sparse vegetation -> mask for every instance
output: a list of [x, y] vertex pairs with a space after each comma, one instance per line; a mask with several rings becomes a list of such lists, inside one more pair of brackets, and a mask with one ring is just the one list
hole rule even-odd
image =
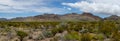
[[[19, 36], [20, 40], [23, 41], [23, 38], [27, 37], [27, 36], [34, 35], [34, 33], [32, 32], [41, 31], [41, 33], [40, 34], [39, 33], [37, 38], [38, 38], [38, 40], [43, 40], [47, 38], [51, 38], [50, 40], [52, 41], [58, 41], [58, 40], [70, 41], [71, 40], [72, 41], [73, 40], [73, 41], [92, 41], [95, 40], [95, 41], [98, 41], [99, 40], [99, 41], [104, 41], [106, 40], [109, 39], [109, 40], [113, 40], [113, 41], [120, 41], [120, 27], [119, 26], [120, 26], [120, 22], [118, 22], [117, 21], [115, 22], [115, 21], [88, 21], [88, 22], [83, 22], [83, 21], [82, 22], [65, 22], [64, 24], [63, 22], [0, 22], [0, 29], [2, 29], [2, 30], [0, 30], [1, 32], [0, 32], [0, 35], [2, 33], [3, 34], [3, 31], [6, 32], [6, 33], [10, 31], [16, 31], [18, 37]], [[59, 37], [56, 38], [57, 34], [60, 33], [60, 36], [58, 35]], [[68, 33], [64, 34], [64, 31], [67, 31]], [[20, 30], [19, 32], [18, 30]], [[24, 31], [26, 31], [25, 33]], [[36, 36], [37, 34], [35, 34]], [[60, 39], [59, 37], [61, 37]], [[35, 39], [33, 38], [33, 40]], [[57, 38], [59, 38], [59, 39], [57, 39]], [[13, 29], [15, 29], [13, 30]], [[28, 32], [26, 33], [26, 32]], [[6, 35], [7, 36], [7, 34]], [[28, 30], [28, 31], [27, 31]], [[32, 34], [31, 33], [32, 33]], [[9, 37], [9, 36], [8, 36]], [[32, 36], [31, 36], [32, 37]], [[64, 39], [63, 39], [64, 38]]]

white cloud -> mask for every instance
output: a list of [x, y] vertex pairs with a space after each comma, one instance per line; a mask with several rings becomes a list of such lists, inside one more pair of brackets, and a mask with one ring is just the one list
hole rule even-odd
[[[48, 7], [49, 4], [50, 6], [49, 2], [55, 1], [57, 0], [48, 0], [50, 1], [46, 0], [0, 0], [0, 12], [11, 13], [16, 13], [29, 12], [35, 12], [46, 13], [50, 13], [48, 12], [52, 13], [56, 12], [55, 13], [63, 12], [66, 11], [61, 8]], [[61, 12], [61, 10], [62, 10], [62, 11]]]
[[63, 3], [61, 4], [65, 5], [75, 8], [80, 9], [82, 11], [88, 12], [101, 13], [109, 14], [114, 15], [119, 15], [120, 17], [120, 2], [119, 4], [120, 0], [84, 0], [86, 1], [82, 1], [74, 3]]
[[55, 7], [51, 8], [45, 7], [40, 7], [42, 8], [33, 9], [31, 10], [38, 12], [40, 12], [45, 13], [43, 12], [52, 13], [59, 13], [57, 14], [62, 13], [64, 12], [65, 14], [65, 10], [61, 8], [57, 8]]
[[68, 10], [72, 10], [72, 8], [67, 7], [63, 7], [63, 8]]
[[67, 8], [69, 10], [73, 10], [71, 8]]

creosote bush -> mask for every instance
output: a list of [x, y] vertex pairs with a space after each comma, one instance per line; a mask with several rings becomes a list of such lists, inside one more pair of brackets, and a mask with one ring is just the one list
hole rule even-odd
[[17, 35], [20, 37], [20, 41], [23, 41], [23, 38], [29, 35], [25, 32], [21, 31], [17, 31]]

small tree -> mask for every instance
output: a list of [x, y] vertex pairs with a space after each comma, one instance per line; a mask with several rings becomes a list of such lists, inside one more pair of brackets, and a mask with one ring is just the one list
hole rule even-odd
[[20, 37], [20, 41], [23, 41], [23, 38], [27, 36], [28, 34], [25, 32], [21, 31], [17, 31], [17, 35]]

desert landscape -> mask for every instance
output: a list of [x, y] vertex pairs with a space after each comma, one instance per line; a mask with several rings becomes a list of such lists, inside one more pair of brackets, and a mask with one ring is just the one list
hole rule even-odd
[[120, 0], [0, 0], [0, 41], [120, 41]]
[[73, 13], [65, 15], [61, 15], [49, 14], [40, 15], [29, 17], [19, 18], [15, 18], [7, 20], [7, 19], [3, 21], [1, 18], [0, 27], [0, 41], [120, 41], [120, 24], [119, 20], [120, 20], [119, 16], [112, 15], [112, 16], [104, 18], [101, 18], [97, 16], [93, 15], [90, 13], [88, 13], [84, 12], [83, 14], [79, 14]]

